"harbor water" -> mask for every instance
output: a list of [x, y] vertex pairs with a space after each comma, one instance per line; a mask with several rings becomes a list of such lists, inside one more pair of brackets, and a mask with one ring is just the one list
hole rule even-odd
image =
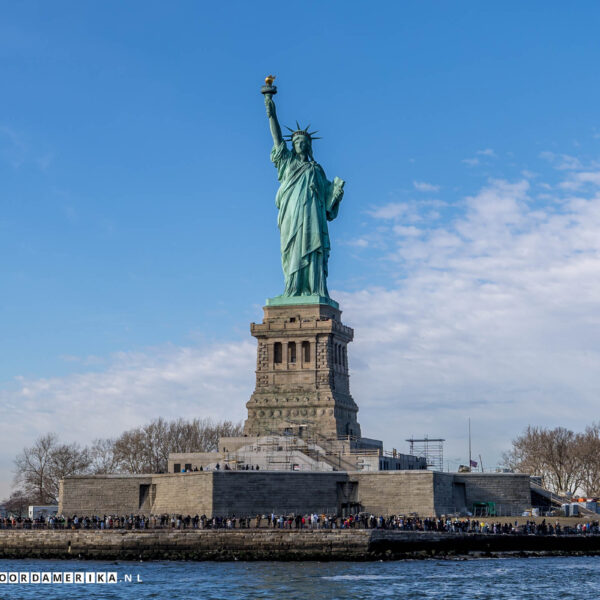
[[0, 599], [104, 599], [125, 599], [216, 600], [279, 599], [292, 600], [374, 599], [400, 598], [404, 599], [485, 600], [534, 600], [600, 598], [600, 557], [546, 557], [542, 558], [504, 558], [460, 560], [435, 560], [380, 562], [158, 562], [22, 560], [0, 560], [0, 574], [23, 573], [72, 573], [116, 574], [117, 583], [0, 583]]

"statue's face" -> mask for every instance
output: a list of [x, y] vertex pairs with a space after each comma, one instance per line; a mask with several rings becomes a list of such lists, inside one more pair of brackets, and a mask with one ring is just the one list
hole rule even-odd
[[295, 150], [297, 154], [305, 154], [309, 151], [310, 147], [310, 143], [309, 139], [305, 136], [301, 135], [298, 135], [294, 137], [293, 145]]

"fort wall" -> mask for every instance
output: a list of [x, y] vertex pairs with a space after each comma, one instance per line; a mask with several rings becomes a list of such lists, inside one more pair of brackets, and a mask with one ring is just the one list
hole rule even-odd
[[465, 483], [466, 503], [468, 507], [472, 507], [474, 503], [483, 502], [493, 502], [497, 505], [497, 509], [504, 514], [519, 514], [531, 505], [531, 488], [529, 475], [512, 473], [466, 473], [453, 475], [455, 484]]
[[378, 515], [410, 515], [431, 516], [464, 512], [471, 509], [474, 502], [493, 502], [502, 507], [502, 514], [519, 515], [531, 505], [529, 479], [527, 475], [507, 474], [453, 474], [428, 471], [329, 472], [257, 471], [205, 471], [178, 474], [77, 476], [62, 480], [59, 498], [59, 512], [66, 515], [143, 514], [172, 514], [218, 516], [232, 515], [247, 516], [274, 512], [280, 514], [318, 512], [337, 514], [363, 511]]
[[433, 485], [434, 475], [433, 471], [383, 471], [370, 473], [362, 472], [349, 474], [349, 480], [357, 483], [357, 502], [369, 512], [376, 515], [407, 515], [413, 513], [421, 515], [435, 515]]

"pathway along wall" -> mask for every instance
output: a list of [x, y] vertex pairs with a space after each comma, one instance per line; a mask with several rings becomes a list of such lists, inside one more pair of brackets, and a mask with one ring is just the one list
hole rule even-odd
[[451, 557], [457, 555], [487, 556], [507, 552], [542, 554], [600, 554], [600, 536], [547, 536], [460, 534], [386, 531], [382, 530], [332, 530], [308, 531], [304, 530], [182, 531], [64, 531], [0, 530], [0, 559], [16, 558], [136, 560], [369, 560], [438, 557]]

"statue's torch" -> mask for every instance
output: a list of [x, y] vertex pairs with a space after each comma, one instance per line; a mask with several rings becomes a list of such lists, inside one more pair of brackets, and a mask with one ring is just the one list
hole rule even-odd
[[270, 98], [277, 93], [277, 87], [272, 84], [275, 79], [275, 75], [268, 75], [265, 79], [265, 84], [261, 88], [261, 93]]

